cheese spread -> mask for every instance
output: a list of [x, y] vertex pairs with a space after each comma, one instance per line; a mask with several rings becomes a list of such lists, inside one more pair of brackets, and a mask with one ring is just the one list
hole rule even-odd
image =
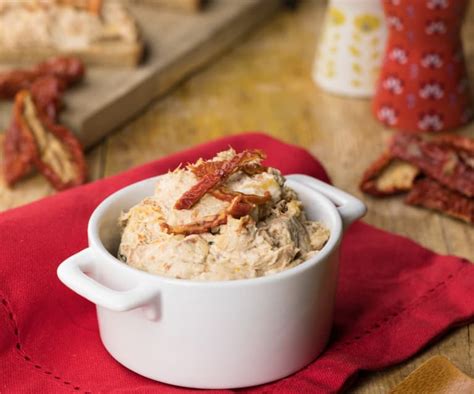
[[[120, 223], [123, 229], [118, 255], [119, 259], [131, 266], [150, 273], [175, 278], [198, 280], [229, 280], [259, 277], [279, 272], [298, 265], [322, 249], [329, 237], [329, 231], [321, 222], [307, 220], [301, 202], [294, 191], [285, 185], [285, 179], [277, 169], [263, 167], [262, 171], [252, 174], [240, 170], [233, 173], [220, 185], [230, 193], [269, 197], [264, 204], [253, 206], [249, 214], [238, 218], [228, 215], [223, 223], [204, 231], [190, 234], [174, 234], [166, 229], [197, 223], [205, 223], [209, 218], [218, 217], [229, 208], [231, 202], [217, 198], [211, 193], [206, 193], [191, 209], [175, 209], [176, 201], [200, 180], [192, 170], [193, 166], [182, 167], [158, 178], [153, 196], [146, 198], [121, 216]], [[212, 161], [230, 161], [237, 153], [231, 149], [217, 155]], [[205, 163], [201, 159], [194, 166]]]

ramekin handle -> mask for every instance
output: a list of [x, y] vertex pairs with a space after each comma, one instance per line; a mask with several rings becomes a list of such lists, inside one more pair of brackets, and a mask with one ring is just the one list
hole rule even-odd
[[354, 221], [364, 216], [367, 211], [367, 207], [363, 202], [351, 195], [326, 183], [309, 176], [301, 174], [294, 174], [286, 177], [301, 183], [324, 195], [334, 203], [342, 219], [344, 230]]
[[[62, 283], [81, 296], [98, 305], [111, 310], [122, 312], [149, 305], [152, 301], [158, 297], [158, 291], [145, 285], [139, 285], [131, 290], [123, 291], [119, 291], [113, 290], [101, 284], [86, 274], [86, 272], [94, 272], [94, 258], [89, 247], [69, 257], [61, 263], [57, 270], [57, 274]], [[150, 313], [149, 309], [146, 316], [152, 320], [156, 318], [156, 313]]]

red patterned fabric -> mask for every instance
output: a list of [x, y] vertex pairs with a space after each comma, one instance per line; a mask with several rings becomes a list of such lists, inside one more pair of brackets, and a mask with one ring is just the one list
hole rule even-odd
[[[56, 277], [57, 266], [65, 258], [87, 246], [86, 228], [90, 214], [105, 197], [128, 184], [163, 173], [183, 162], [195, 161], [199, 157], [208, 158], [231, 145], [237, 150], [260, 148], [268, 153], [266, 164], [281, 168], [284, 173], [303, 173], [328, 181], [327, 175], [319, 162], [303, 149], [286, 144], [262, 134], [252, 133], [221, 139], [159, 160], [115, 176], [60, 193], [29, 205], [0, 214], [0, 390], [1, 394], [20, 393], [91, 392], [96, 393], [155, 393], [202, 392], [170, 386], [141, 377], [122, 366], [107, 353], [100, 340], [94, 305], [66, 288]], [[245, 392], [288, 393], [322, 393], [335, 392], [348, 385], [360, 371], [373, 371], [393, 365], [408, 358], [451, 328], [468, 322], [474, 317], [474, 265], [455, 257], [438, 255], [421, 247], [408, 239], [379, 230], [359, 221], [349, 229], [342, 243], [340, 272], [336, 300], [334, 328], [326, 351], [313, 363], [288, 378], [263, 386], [240, 390]]]
[[473, 112], [470, 100], [470, 88], [463, 54], [460, 31], [468, 0], [384, 0], [384, 8], [389, 29], [389, 36], [376, 93], [373, 102], [373, 110], [376, 117], [386, 125], [405, 131], [419, 132], [430, 131], [440, 131], [461, 126], [472, 118]]

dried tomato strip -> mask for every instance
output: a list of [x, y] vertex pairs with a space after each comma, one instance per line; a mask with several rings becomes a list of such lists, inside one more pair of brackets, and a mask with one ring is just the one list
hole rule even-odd
[[63, 87], [67, 88], [81, 81], [85, 74], [85, 67], [83, 62], [79, 58], [70, 56], [72, 57], [53, 57], [39, 64], [32, 69], [40, 76], [53, 76], [57, 78], [66, 86]]
[[[201, 178], [208, 174], [216, 171], [221, 168], [225, 161], [206, 161], [200, 164], [187, 167], [199, 178]], [[250, 176], [265, 172], [267, 171], [267, 167], [263, 166], [259, 163], [252, 163], [241, 166], [241, 170], [245, 173]]]
[[230, 206], [227, 209], [227, 213], [233, 217], [238, 219], [245, 216], [249, 215], [252, 210], [254, 207], [254, 205], [246, 201], [244, 201], [244, 199], [242, 195], [237, 195], [231, 202]]
[[25, 132], [19, 125], [14, 116], [8, 129], [6, 130], [3, 143], [3, 155], [2, 170], [5, 181], [10, 186], [12, 186], [30, 172], [33, 164], [33, 160], [37, 152], [35, 143], [33, 137], [30, 132]]
[[430, 142], [452, 148], [458, 151], [462, 151], [470, 155], [474, 156], [474, 139], [472, 138], [465, 137], [458, 135], [444, 135], [433, 139]]
[[33, 141], [34, 148], [30, 151], [30, 160], [57, 190], [61, 190], [84, 183], [86, 176], [86, 165], [81, 145], [74, 135], [66, 128], [56, 124], [46, 115], [41, 112], [36, 105], [30, 92], [26, 91], [22, 91], [17, 94], [15, 101], [14, 114], [14, 121], [17, 126], [26, 140]]
[[61, 142], [65, 150], [69, 153], [71, 163], [74, 168], [74, 174], [69, 178], [64, 179], [62, 175], [54, 170], [51, 164], [39, 157], [35, 164], [40, 172], [45, 176], [55, 189], [60, 190], [64, 190], [85, 183], [87, 176], [87, 169], [82, 147], [80, 143], [70, 130], [61, 125], [55, 124], [46, 118], [43, 124], [48, 131], [56, 136]]
[[203, 176], [193, 187], [182, 195], [175, 204], [175, 209], [190, 209], [208, 192], [223, 182], [232, 174], [251, 161], [259, 160], [263, 160], [265, 156], [260, 150], [246, 150], [237, 154], [231, 159], [223, 162], [221, 166], [217, 166], [208, 173]]
[[61, 83], [55, 76], [46, 76], [38, 79], [31, 85], [30, 90], [32, 96], [39, 111], [49, 117], [52, 121], [56, 121], [61, 104], [61, 100], [62, 88]]
[[229, 206], [222, 212], [209, 218], [193, 223], [173, 226], [166, 223], [161, 224], [162, 229], [169, 233], [185, 235], [196, 234], [200, 234], [208, 232], [213, 228], [227, 223], [228, 217], [229, 215], [237, 219], [249, 215], [254, 206], [247, 202], [243, 201], [243, 196], [239, 195], [233, 198]]
[[38, 78], [38, 74], [32, 71], [25, 70], [23, 71], [12, 71], [4, 72], [0, 73], [0, 98], [9, 99], [14, 98], [15, 94], [20, 90], [29, 88], [34, 81]]
[[196, 165], [192, 165], [188, 166], [188, 169], [195, 174], [198, 178], [202, 178], [206, 175], [213, 173], [221, 169], [225, 161], [212, 161], [208, 160]]
[[404, 192], [410, 190], [416, 177], [419, 173], [418, 169], [412, 165], [394, 158], [390, 152], [386, 151], [374, 162], [368, 168], [363, 175], [362, 179], [359, 186], [362, 191], [377, 197], [392, 195]]
[[216, 198], [225, 201], [231, 202], [235, 197], [240, 196], [243, 202], [257, 205], [261, 205], [267, 203], [271, 198], [271, 194], [267, 191], [263, 196], [252, 194], [245, 194], [240, 192], [234, 191], [222, 187], [217, 189], [210, 191], [210, 194]]
[[162, 223], [161, 226], [163, 230], [170, 234], [183, 235], [200, 234], [208, 232], [213, 228], [227, 223], [227, 212], [223, 212], [219, 214], [201, 221], [193, 223], [181, 225], [170, 225], [166, 223]]
[[390, 150], [393, 156], [410, 163], [417, 167], [428, 176], [436, 180], [443, 185], [468, 197], [474, 197], [474, 169], [461, 158], [456, 150], [449, 144], [438, 143], [426, 140], [421, 137], [417, 136], [400, 133], [394, 137]]
[[430, 209], [440, 212], [469, 223], [474, 223], [474, 199], [465, 196], [455, 191], [451, 190], [432, 179], [425, 178], [417, 181], [405, 200], [407, 204], [424, 207]]
[[432, 140], [434, 143], [453, 148], [455, 150], [456, 150], [459, 157], [468, 167], [474, 170], [474, 139], [461, 136], [457, 135], [445, 135]]
[[61, 89], [64, 89], [79, 81], [83, 78], [85, 71], [84, 64], [78, 58], [72, 57], [55, 57], [37, 65], [30, 69], [16, 70], [0, 73], [0, 98], [9, 99], [14, 98], [15, 94], [24, 89], [29, 89], [37, 79], [47, 76], [52, 76], [58, 79], [61, 85]]
[[95, 15], [99, 15], [101, 11], [102, 7], [102, 1], [104, 0], [56, 0], [57, 4], [64, 5], [84, 10]]

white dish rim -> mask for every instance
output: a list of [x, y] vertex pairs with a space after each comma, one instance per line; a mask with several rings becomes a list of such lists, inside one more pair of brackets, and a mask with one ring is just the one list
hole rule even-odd
[[137, 269], [128, 265], [109, 252], [101, 240], [99, 234], [99, 226], [101, 219], [105, 213], [114, 202], [135, 189], [141, 187], [145, 184], [155, 182], [161, 175], [142, 180], [129, 185], [113, 193], [107, 197], [96, 207], [89, 220], [87, 231], [91, 249], [95, 252], [100, 252], [99, 260], [104, 259], [114, 263], [119, 268], [127, 271], [134, 275], [148, 280], [152, 280], [158, 283], [188, 287], [213, 287], [217, 288], [226, 287], [254, 286], [263, 285], [267, 283], [285, 280], [289, 277], [304, 273], [308, 269], [322, 261], [334, 251], [339, 245], [342, 237], [343, 229], [343, 225], [341, 217], [335, 205], [326, 196], [295, 179], [291, 179], [291, 175], [287, 176], [286, 184], [293, 189], [293, 184], [309, 193], [313, 195], [320, 205], [329, 212], [332, 221], [329, 240], [320, 251], [308, 259], [296, 266], [280, 272], [255, 278], [251, 278], [230, 280], [200, 280], [180, 279], [162, 276]]

